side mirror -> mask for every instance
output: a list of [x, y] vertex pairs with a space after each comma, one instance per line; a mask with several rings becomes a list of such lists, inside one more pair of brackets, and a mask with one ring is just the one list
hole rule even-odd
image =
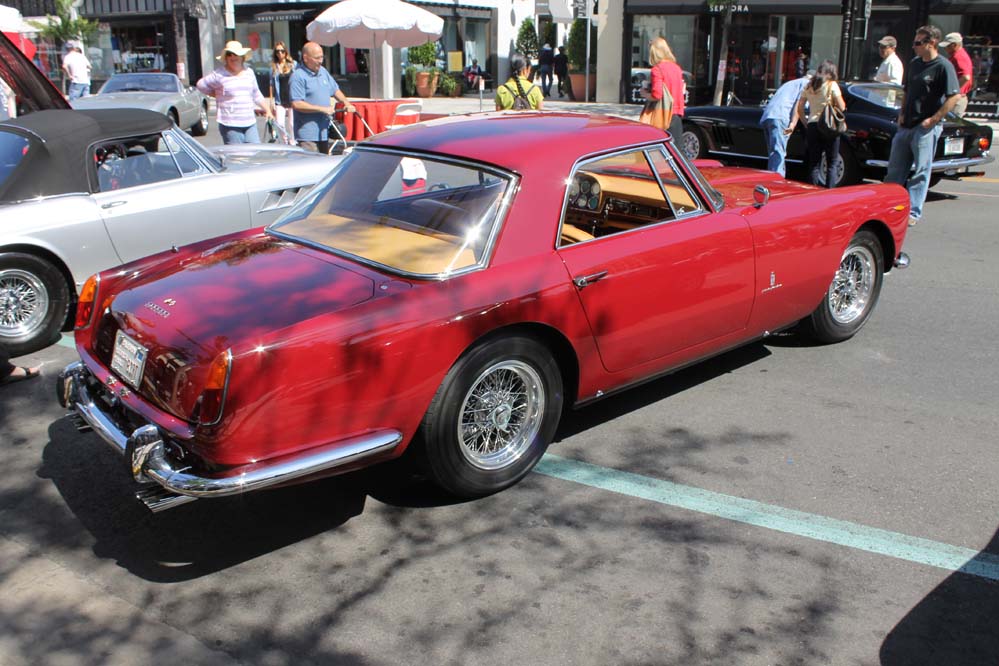
[[762, 185], [756, 185], [753, 192], [754, 199], [756, 208], [760, 208], [768, 203], [770, 196], [769, 189]]

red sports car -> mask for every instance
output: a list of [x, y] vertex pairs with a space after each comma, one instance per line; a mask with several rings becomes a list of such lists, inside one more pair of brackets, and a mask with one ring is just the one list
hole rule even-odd
[[663, 132], [631, 121], [578, 114], [498, 113], [442, 119], [389, 132], [361, 145], [275, 224], [162, 253], [89, 278], [77, 309], [76, 344], [82, 360], [64, 369], [59, 398], [125, 457], [146, 504], [155, 511], [200, 497], [222, 496], [342, 472], [400, 456], [411, 445], [434, 481], [460, 496], [481, 496], [513, 485], [531, 470], [548, 446], [564, 408], [579, 406], [801, 322], [822, 342], [840, 341], [855, 335], [874, 310], [886, 271], [909, 263], [902, 249], [908, 217], [908, 194], [895, 184], [873, 184], [826, 190], [785, 180], [774, 173], [688, 161]]

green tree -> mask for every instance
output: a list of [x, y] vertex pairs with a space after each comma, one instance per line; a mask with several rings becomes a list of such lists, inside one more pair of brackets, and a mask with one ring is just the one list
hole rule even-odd
[[515, 44], [517, 52], [523, 55], [532, 61], [537, 58], [539, 51], [538, 37], [534, 22], [532, 18], [525, 18], [521, 24]]
[[541, 43], [547, 43], [555, 49], [557, 50], [557, 27], [554, 22], [550, 22], [545, 25], [544, 32], [544, 37]]
[[[590, 21], [586, 19], [576, 19], [572, 23], [566, 45], [570, 71], [577, 72], [582, 72], [586, 70], [586, 29]], [[589, 70], [595, 72], [597, 29], [591, 25]]]
[[68, 40], [81, 40], [86, 42], [93, 38], [98, 29], [98, 22], [80, 17], [73, 17], [72, 8], [75, 0], [56, 0], [56, 16], [47, 15], [47, 21], [31, 21], [32, 26], [39, 30], [39, 34], [44, 38], [54, 42], [61, 48]]

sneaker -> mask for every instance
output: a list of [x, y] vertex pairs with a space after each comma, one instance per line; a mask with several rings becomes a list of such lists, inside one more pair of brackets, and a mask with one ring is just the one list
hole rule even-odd
[[908, 220], [908, 226], [911, 227], [915, 226], [919, 221], [919, 218], [917, 218], [910, 216]]

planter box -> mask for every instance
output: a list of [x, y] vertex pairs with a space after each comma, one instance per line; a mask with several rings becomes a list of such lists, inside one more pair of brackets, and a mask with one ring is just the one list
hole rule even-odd
[[[586, 73], [569, 73], [570, 92], [570, 97], [575, 101], [583, 101], [583, 97], [586, 89], [585, 83]], [[596, 76], [594, 72], [589, 75], [589, 99], [585, 101], [594, 101], [596, 90]]]

